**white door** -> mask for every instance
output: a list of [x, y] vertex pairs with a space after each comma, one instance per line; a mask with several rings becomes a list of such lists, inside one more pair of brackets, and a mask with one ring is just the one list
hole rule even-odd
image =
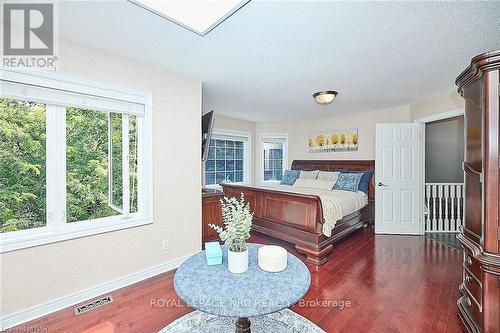
[[423, 168], [422, 157], [422, 123], [406, 123], [404, 124], [377, 124], [376, 128], [375, 185], [376, 190], [375, 197], [375, 232], [383, 234], [423, 234], [423, 227], [421, 223], [422, 188]]

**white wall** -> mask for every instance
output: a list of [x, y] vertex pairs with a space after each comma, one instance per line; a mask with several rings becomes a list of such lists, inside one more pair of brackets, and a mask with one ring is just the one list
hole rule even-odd
[[[2, 316], [134, 273], [198, 251], [201, 247], [201, 177], [200, 173], [201, 139], [201, 82], [174, 76], [160, 70], [106, 55], [99, 52], [72, 44], [60, 42], [59, 70], [67, 74], [128, 87], [151, 90], [154, 95], [154, 224], [145, 226], [35, 247], [1, 254], [1, 291], [0, 312]], [[164, 238], [170, 240], [170, 249], [166, 251], [161, 250]]]

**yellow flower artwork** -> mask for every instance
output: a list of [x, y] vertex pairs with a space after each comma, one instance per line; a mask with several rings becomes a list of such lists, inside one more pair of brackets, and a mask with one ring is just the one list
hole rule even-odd
[[310, 152], [321, 152], [354, 151], [358, 150], [358, 128], [353, 128], [351, 129], [345, 129], [310, 133], [307, 139], [307, 142]]

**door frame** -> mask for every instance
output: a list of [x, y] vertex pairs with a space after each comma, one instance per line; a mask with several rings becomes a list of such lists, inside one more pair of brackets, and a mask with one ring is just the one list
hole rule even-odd
[[[425, 227], [424, 229], [425, 221], [424, 222], [425, 214], [425, 201], [423, 197], [425, 194], [425, 165], [426, 161], [425, 157], [426, 155], [425, 124], [432, 122], [461, 116], [464, 117], [465, 115], [465, 108], [461, 108], [448, 111], [417, 118], [414, 119], [413, 123], [421, 123], [422, 125], [421, 155], [421, 167], [420, 165], [422, 181], [420, 186], [421, 208], [421, 215], [422, 219], [420, 229], [423, 236], [425, 233]], [[465, 142], [465, 134], [464, 136], [464, 144]]]

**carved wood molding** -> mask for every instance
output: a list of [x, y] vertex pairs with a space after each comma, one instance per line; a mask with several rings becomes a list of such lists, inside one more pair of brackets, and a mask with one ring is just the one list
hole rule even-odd
[[[467, 332], [474, 333], [481, 333], [481, 331], [478, 325], [470, 314], [465, 301], [466, 296], [463, 296], [457, 300], [458, 311], [458, 315], [462, 323], [465, 327]], [[462, 295], [466, 294], [465, 293], [463, 286], [464, 285], [460, 285], [459, 289]]]
[[[488, 269], [492, 274], [500, 275], [500, 272], [494, 271], [487, 268], [490, 266], [500, 266], [500, 256], [486, 252], [484, 252], [482, 248], [477, 244], [473, 242], [466, 237], [462, 234], [457, 234], [457, 238], [462, 244], [465, 247], [472, 252], [473, 256], [480, 264], [482, 269]], [[488, 267], [482, 267], [487, 265]]]
[[458, 87], [458, 91], [463, 97], [463, 89], [465, 86], [477, 81], [482, 77], [484, 72], [496, 69], [500, 69], [500, 50], [496, 50], [478, 55], [471, 60], [471, 63], [468, 68], [463, 71], [457, 78], [455, 82]]
[[478, 183], [482, 183], [482, 172], [477, 172], [479, 171], [474, 170], [470, 164], [464, 161], [462, 164], [462, 168], [464, 171], [471, 179], [472, 180]]

